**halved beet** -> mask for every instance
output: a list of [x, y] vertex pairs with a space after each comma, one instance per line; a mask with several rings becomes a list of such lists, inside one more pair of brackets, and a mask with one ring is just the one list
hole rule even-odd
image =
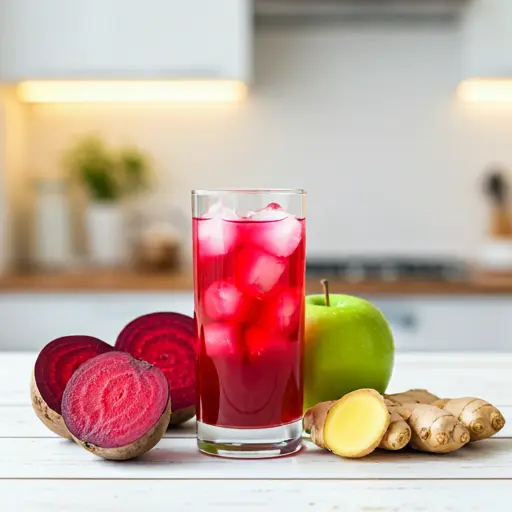
[[73, 373], [84, 363], [95, 356], [114, 350], [112, 346], [94, 337], [79, 335], [73, 335], [55, 339], [43, 348], [36, 361], [31, 381], [31, 393], [32, 405], [37, 415], [44, 424], [55, 433], [63, 437], [70, 438], [70, 434], [67, 430], [61, 415], [61, 401], [66, 386]]
[[62, 414], [66, 425], [74, 440], [87, 450], [103, 458], [114, 460], [127, 460], [144, 454], [156, 445], [164, 435], [170, 419], [170, 393], [166, 378], [158, 368], [144, 361], [137, 360], [127, 353], [119, 352], [110, 352], [98, 356], [83, 364], [70, 379], [64, 393], [62, 404]]
[[168, 381], [171, 395], [172, 411], [170, 425], [177, 425], [195, 416], [196, 358], [197, 339], [195, 334], [194, 321], [191, 317], [178, 313], [164, 312], [159, 312], [141, 316], [129, 323], [120, 333], [115, 344], [117, 350], [127, 352], [137, 359], [146, 361], [158, 367], [164, 374]]

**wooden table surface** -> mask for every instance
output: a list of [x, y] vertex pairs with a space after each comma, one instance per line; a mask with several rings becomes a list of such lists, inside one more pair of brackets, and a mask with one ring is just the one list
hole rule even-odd
[[168, 433], [155, 449], [136, 461], [112, 462], [99, 459], [72, 442], [58, 438], [40, 423], [30, 407], [29, 380], [36, 354], [1, 352], [0, 357], [0, 512], [47, 511], [133, 511], [169, 510], [173, 511], [230, 510], [241, 512], [248, 510], [291, 510], [440, 511], [511, 510], [512, 486], [512, 354], [398, 354], [390, 392], [400, 391], [412, 387], [424, 386], [444, 396], [482, 396], [501, 408], [509, 423], [497, 437], [468, 446], [452, 454], [436, 455], [410, 452], [394, 453], [379, 451], [361, 460], [342, 459], [319, 449], [306, 440], [302, 451], [294, 456], [272, 460], [227, 460], [201, 455], [196, 449], [193, 421]]

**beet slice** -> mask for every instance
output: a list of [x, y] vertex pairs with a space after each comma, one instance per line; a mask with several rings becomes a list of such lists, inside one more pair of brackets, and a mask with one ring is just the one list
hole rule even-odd
[[94, 337], [82, 335], [72, 335], [58, 338], [46, 345], [40, 353], [36, 361], [31, 381], [31, 391], [32, 405], [37, 415], [44, 424], [55, 433], [63, 437], [70, 438], [70, 434], [67, 430], [61, 415], [61, 401], [66, 386], [73, 373], [84, 363], [95, 356], [114, 350], [112, 346]]
[[120, 333], [115, 344], [117, 350], [128, 352], [135, 358], [148, 362], [158, 367], [164, 374], [168, 381], [171, 395], [172, 411], [170, 425], [177, 425], [193, 417], [195, 413], [196, 361], [197, 340], [193, 318], [179, 313], [163, 312], [157, 312], [139, 317], [128, 324]]
[[83, 364], [70, 379], [64, 393], [62, 404], [62, 414], [66, 425], [74, 440], [91, 453], [110, 460], [127, 460], [144, 454], [156, 445], [164, 435], [170, 419], [170, 393], [166, 377], [157, 367], [146, 362], [135, 359], [130, 354], [121, 352], [110, 352], [98, 356]]

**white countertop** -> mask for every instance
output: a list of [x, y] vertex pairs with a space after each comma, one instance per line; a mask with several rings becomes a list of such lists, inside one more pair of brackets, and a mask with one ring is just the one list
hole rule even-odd
[[479, 395], [498, 405], [510, 423], [494, 438], [471, 445], [452, 454], [436, 455], [411, 452], [395, 453], [378, 451], [361, 460], [342, 459], [317, 448], [307, 441], [299, 454], [281, 459], [252, 461], [220, 459], [199, 454], [196, 449], [193, 422], [169, 432], [156, 448], [138, 460], [118, 463], [99, 459], [71, 442], [58, 438], [40, 423], [30, 407], [29, 381], [35, 353], [4, 353], [0, 354], [0, 508], [1, 512], [36, 511], [92, 511], [211, 510], [278, 510], [285, 507], [297, 510], [437, 511], [508, 510], [512, 492], [512, 354], [398, 354], [390, 392], [399, 391], [412, 387], [429, 387], [433, 392], [446, 396]]

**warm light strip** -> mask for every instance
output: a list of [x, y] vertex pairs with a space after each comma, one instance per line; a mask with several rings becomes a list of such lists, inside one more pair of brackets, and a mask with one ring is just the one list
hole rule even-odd
[[232, 80], [209, 80], [137, 81], [62, 81], [26, 81], [19, 84], [17, 90], [18, 97], [21, 101], [29, 103], [91, 103], [95, 102], [108, 103], [135, 103], [139, 102], [148, 103], [230, 103], [242, 101], [246, 94], [246, 87], [244, 83]]
[[512, 80], [506, 79], [471, 79], [462, 82], [458, 87], [457, 91], [457, 95], [459, 99], [466, 102], [507, 103], [512, 103]]

